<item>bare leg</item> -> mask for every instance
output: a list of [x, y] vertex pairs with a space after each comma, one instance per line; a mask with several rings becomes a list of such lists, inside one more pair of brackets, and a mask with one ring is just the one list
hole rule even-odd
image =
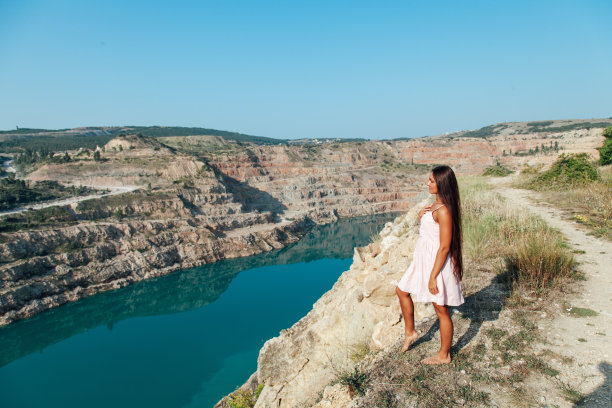
[[441, 344], [439, 352], [434, 356], [424, 359], [422, 362], [426, 364], [446, 364], [451, 362], [450, 350], [453, 336], [453, 325], [449, 310], [447, 306], [437, 304], [433, 303], [440, 325]]
[[414, 328], [414, 306], [410, 294], [407, 292], [402, 291], [399, 287], [396, 287], [396, 292], [399, 299], [401, 309], [405, 325], [405, 339], [404, 344], [402, 348], [402, 352], [407, 351], [412, 343], [418, 338], [418, 334]]

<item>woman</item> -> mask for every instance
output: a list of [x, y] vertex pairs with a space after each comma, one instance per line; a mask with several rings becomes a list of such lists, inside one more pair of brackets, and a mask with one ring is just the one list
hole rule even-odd
[[419, 217], [421, 221], [419, 235], [412, 262], [398, 284], [396, 289], [405, 323], [405, 339], [402, 352], [407, 351], [412, 343], [419, 337], [414, 328], [414, 309], [411, 294], [415, 295], [418, 302], [432, 302], [440, 324], [441, 345], [438, 353], [421, 361], [426, 364], [445, 364], [451, 361], [450, 351], [453, 334], [453, 325], [448, 306], [459, 306], [464, 302], [460, 282], [462, 275], [460, 198], [456, 178], [452, 169], [447, 166], [438, 166], [433, 169], [428, 181], [429, 193], [436, 195], [436, 201], [420, 210]]

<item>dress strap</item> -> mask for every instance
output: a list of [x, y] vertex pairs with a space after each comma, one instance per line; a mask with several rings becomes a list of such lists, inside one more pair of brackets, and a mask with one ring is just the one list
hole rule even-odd
[[444, 204], [439, 205], [437, 208], [436, 208], [430, 211], [433, 213], [442, 207], [446, 205]]

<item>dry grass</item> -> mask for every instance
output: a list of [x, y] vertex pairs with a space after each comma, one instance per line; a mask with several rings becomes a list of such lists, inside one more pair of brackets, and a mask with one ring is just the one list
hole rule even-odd
[[491, 258], [502, 258], [505, 263], [507, 276], [514, 285], [526, 290], [540, 291], [551, 288], [561, 288], [564, 284], [577, 278], [574, 257], [558, 232], [548, 227], [542, 219], [507, 205], [498, 195], [489, 190], [481, 178], [464, 179], [462, 184], [463, 210], [463, 231], [465, 254], [472, 262], [479, 263]]
[[536, 230], [527, 232], [523, 238], [518, 241], [511, 254], [506, 255], [506, 261], [510, 278], [520, 286], [537, 291], [542, 291], [550, 287], [558, 287], [562, 285], [576, 277], [575, 262], [573, 256], [567, 249], [558, 235], [549, 230]]
[[612, 167], [608, 166], [605, 176], [600, 180], [585, 186], [575, 188], [567, 191], [555, 192], [546, 192], [542, 195], [546, 201], [568, 212], [574, 220], [586, 226], [592, 231], [594, 235], [612, 240]]
[[[594, 235], [612, 240], [612, 166], [599, 167], [600, 179], [586, 184], [573, 186], [566, 189], [546, 191], [541, 192], [543, 199], [557, 207], [567, 212], [575, 221], [588, 227]], [[523, 187], [529, 184], [530, 175], [525, 175], [519, 185]]]

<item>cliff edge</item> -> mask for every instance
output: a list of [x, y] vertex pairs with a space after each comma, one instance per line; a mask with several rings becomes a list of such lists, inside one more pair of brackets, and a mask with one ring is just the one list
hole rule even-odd
[[[254, 407], [292, 407], [300, 405], [313, 405], [318, 393], [337, 377], [339, 373], [352, 367], [351, 354], [364, 342], [374, 348], [385, 348], [394, 343], [403, 332], [400, 309], [396, 298], [395, 287], [411, 260], [418, 235], [418, 209], [425, 205], [425, 199], [406, 213], [386, 224], [374, 243], [354, 250], [353, 262], [349, 270], [343, 273], [333, 287], [318, 300], [308, 314], [288, 330], [283, 330], [279, 336], [268, 340], [260, 351], [257, 371], [245, 386], [251, 389], [261, 383], [266, 384]], [[434, 313], [430, 305], [415, 304], [415, 319], [419, 320]], [[223, 401], [216, 406], [225, 406]]]

